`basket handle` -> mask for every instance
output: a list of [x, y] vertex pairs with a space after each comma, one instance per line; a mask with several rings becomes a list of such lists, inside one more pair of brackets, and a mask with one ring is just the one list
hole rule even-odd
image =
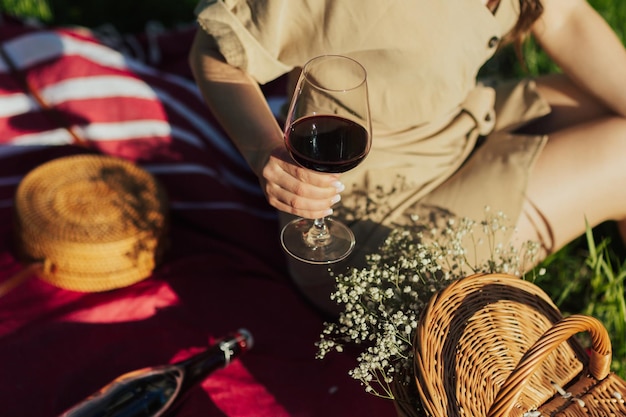
[[589, 373], [598, 380], [602, 380], [609, 374], [612, 355], [611, 344], [608, 333], [600, 321], [592, 317], [576, 314], [562, 319], [545, 332], [524, 355], [516, 367], [508, 377], [500, 389], [486, 416], [491, 417], [499, 417], [508, 416], [522, 390], [536, 370], [552, 351], [572, 336], [580, 332], [587, 331], [591, 334], [592, 348], [588, 368]]

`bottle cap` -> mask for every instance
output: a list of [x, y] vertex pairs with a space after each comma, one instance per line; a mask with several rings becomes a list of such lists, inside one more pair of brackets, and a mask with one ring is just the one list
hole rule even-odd
[[244, 328], [240, 328], [239, 330], [238, 328], [238, 334], [242, 335], [244, 340], [245, 346], [241, 346], [246, 350], [250, 350], [253, 346], [254, 344], [254, 340], [252, 335], [249, 330], [248, 330]]

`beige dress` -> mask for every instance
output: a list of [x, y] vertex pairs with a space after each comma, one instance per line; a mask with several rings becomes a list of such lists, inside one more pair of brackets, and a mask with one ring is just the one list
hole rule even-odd
[[268, 82], [302, 65], [311, 58], [323, 54], [343, 54], [358, 60], [367, 69], [373, 129], [373, 148], [364, 163], [341, 176], [346, 188], [336, 215], [349, 222], [357, 238], [357, 252], [345, 265], [361, 264], [363, 255], [374, 250], [391, 228], [404, 222], [407, 214], [425, 207], [434, 207], [477, 220], [483, 219], [485, 206], [502, 211], [514, 222], [518, 217], [523, 203], [529, 169], [545, 141], [544, 137], [515, 135], [508, 133], [529, 120], [549, 113], [549, 106], [537, 94], [531, 80], [493, 87], [477, 83], [478, 70], [495, 52], [500, 40], [514, 25], [518, 16], [519, 0], [502, 0], [494, 14], [478, 0], [309, 0], [305, 1], [283, 0], [248, 1], [242, 0], [202, 0], [197, 9], [199, 24], [218, 44], [222, 53], [230, 63], [247, 71], [260, 83]]

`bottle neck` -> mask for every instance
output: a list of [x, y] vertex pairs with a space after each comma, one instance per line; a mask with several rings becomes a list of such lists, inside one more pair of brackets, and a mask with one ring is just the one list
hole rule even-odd
[[193, 356], [185, 360], [173, 364], [183, 371], [184, 378], [183, 379], [181, 390], [184, 391], [202, 380], [212, 372], [218, 369], [229, 365], [231, 361], [252, 347], [252, 339], [250, 333], [244, 330], [239, 331], [219, 341], [210, 348], [203, 352]]

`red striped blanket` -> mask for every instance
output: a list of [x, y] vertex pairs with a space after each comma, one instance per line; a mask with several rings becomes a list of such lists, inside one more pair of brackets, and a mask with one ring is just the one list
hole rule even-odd
[[[194, 28], [163, 33], [156, 45], [174, 47], [160, 52], [165, 61], [150, 62], [125, 55], [84, 29], [32, 28], [4, 17], [0, 24], [0, 40], [6, 58], [0, 60], [0, 284], [24, 268], [15, 258], [12, 235], [13, 195], [23, 175], [44, 162], [67, 155], [98, 152], [131, 160], [155, 175], [169, 193], [171, 222], [170, 245], [164, 260], [149, 278], [128, 288], [102, 293], [79, 293], [56, 288], [35, 277], [0, 298], [0, 396], [2, 417], [53, 417], [120, 374], [141, 367], [171, 362], [194, 352], [232, 330], [246, 326], [256, 338], [255, 348], [230, 366], [214, 374], [191, 392], [176, 415], [233, 417], [360, 416], [393, 415], [392, 403], [369, 396], [347, 373], [354, 361], [347, 356], [332, 356], [322, 361], [314, 359], [315, 345], [324, 320], [304, 302], [288, 282], [278, 237], [275, 211], [265, 201], [254, 176], [207, 111], [184, 63]], [[279, 105], [285, 98], [267, 86], [268, 101]]]

